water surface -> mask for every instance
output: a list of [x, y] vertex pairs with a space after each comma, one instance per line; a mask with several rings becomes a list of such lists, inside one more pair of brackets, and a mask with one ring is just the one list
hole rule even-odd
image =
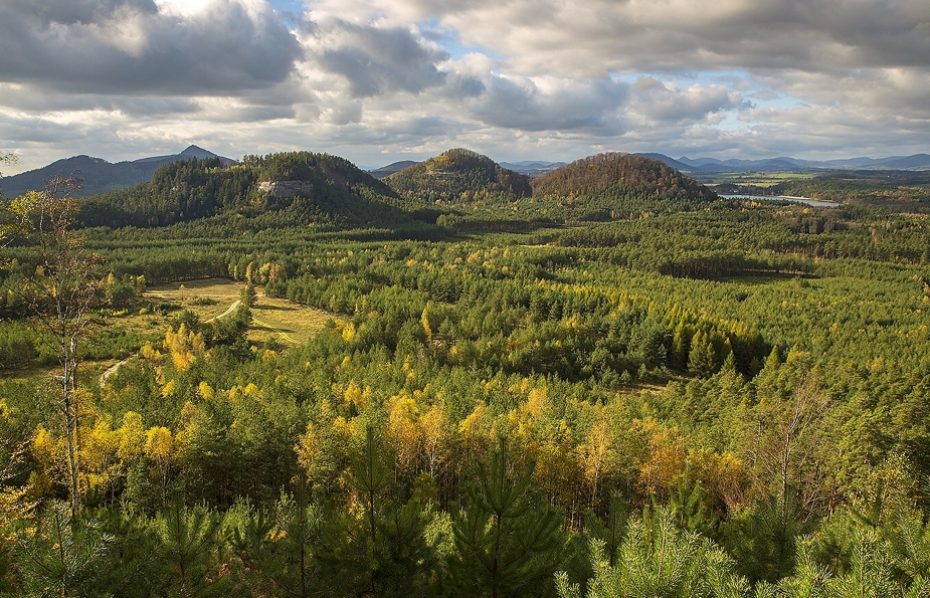
[[838, 207], [841, 203], [827, 200], [819, 200], [805, 197], [787, 196], [768, 196], [745, 194], [718, 194], [720, 197], [728, 199], [746, 199], [768, 201], [784, 201], [803, 204], [815, 207]]

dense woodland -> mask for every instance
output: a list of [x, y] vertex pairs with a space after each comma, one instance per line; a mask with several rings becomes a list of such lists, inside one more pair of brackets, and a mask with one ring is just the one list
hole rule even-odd
[[[380, 184], [339, 158], [302, 153], [250, 158], [228, 169], [207, 161], [171, 164], [141, 188], [74, 202], [36, 193], [4, 204], [0, 316], [0, 594], [39, 596], [762, 596], [930, 596], [930, 227], [924, 186], [902, 204], [853, 197], [837, 208], [717, 199], [709, 190], [648, 159], [617, 154], [582, 160], [537, 181], [530, 191], [446, 196]], [[333, 319], [306, 344], [293, 347], [247, 339], [256, 290], [328, 311]], [[233, 312], [212, 321], [149, 298], [149, 285], [219, 276], [246, 283]], [[307, 182], [287, 197], [263, 191], [260, 182]], [[146, 314], [164, 314], [168, 325], [140, 330], [126, 323]], [[86, 305], [64, 320], [54, 305]], [[59, 342], [80, 325], [76, 346]]]

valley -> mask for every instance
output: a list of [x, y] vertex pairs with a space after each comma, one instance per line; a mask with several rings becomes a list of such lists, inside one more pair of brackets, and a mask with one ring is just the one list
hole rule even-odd
[[[797, 583], [810, 565], [834, 562], [832, 544], [800, 553], [808, 541], [854, 544], [861, 530], [853, 515], [864, 501], [889, 500], [883, 534], [922, 534], [927, 455], [928, 281], [929, 187], [913, 172], [892, 180], [777, 175], [739, 183], [764, 195], [721, 194], [657, 160], [618, 152], [591, 156], [530, 179], [476, 153], [457, 148], [376, 179], [340, 157], [301, 152], [254, 156], [226, 166], [213, 158], [168, 163], [138, 187], [77, 199], [31, 196], [34, 208], [73, 215], [71, 227], [55, 236], [45, 229], [11, 228], [0, 279], [0, 414], [7, 451], [9, 526], [30, 519], [25, 496], [55, 506], [70, 498], [67, 440], [78, 441], [80, 521], [112, 531], [112, 546], [94, 559], [121, 573], [149, 561], [131, 552], [136, 541], [164, 548], [167, 516], [184, 526], [211, 525], [199, 567], [227, 573], [199, 578], [201, 587], [233, 587], [245, 597], [271, 576], [332, 596], [402, 587], [435, 596], [468, 591], [461, 581], [494, 546], [464, 536], [493, 532], [487, 501], [504, 500], [521, 524], [501, 541], [532, 571], [528, 595], [550, 595], [563, 584], [592, 578], [590, 546], [620, 533], [617, 550], [633, 556], [657, 549], [635, 534], [660, 534], [672, 547], [707, 542], [718, 574], [743, 587], [740, 596]], [[62, 418], [57, 288], [68, 297], [88, 297], [76, 352], [77, 424]], [[97, 578], [86, 587], [126, 590], [118, 579]], [[171, 585], [171, 557], [157, 556], [161, 574]], [[809, 206], [769, 194], [802, 191]], [[49, 286], [63, 270], [89, 274]], [[542, 534], [545, 542], [526, 549], [526, 534]], [[921, 540], [898, 558], [916, 558]], [[398, 561], [410, 574], [388, 573]], [[299, 521], [313, 515], [313, 534]], [[301, 549], [313, 557], [296, 566]], [[69, 252], [46, 252], [68, 242]]]
[[588, 1], [489, 0], [0, 0], [0, 598], [930, 598], [930, 0]]

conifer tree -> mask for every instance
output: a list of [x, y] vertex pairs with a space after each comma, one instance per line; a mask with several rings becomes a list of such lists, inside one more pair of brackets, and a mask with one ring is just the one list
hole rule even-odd
[[190, 508], [175, 504], [158, 515], [151, 523], [151, 529], [157, 541], [154, 558], [160, 567], [160, 581], [168, 591], [168, 596], [182, 598], [206, 598], [223, 595], [228, 590], [229, 580], [216, 571], [214, 557], [217, 547], [217, 534], [220, 522], [213, 512], [202, 506]]
[[704, 377], [712, 375], [717, 370], [717, 361], [716, 352], [710, 335], [704, 332], [699, 330], [692, 339], [688, 356], [687, 364], [690, 371], [700, 376]]
[[101, 530], [97, 521], [87, 518], [72, 522], [70, 509], [62, 504], [53, 504], [39, 521], [38, 527], [31, 533], [22, 533], [17, 555], [15, 574], [18, 586], [16, 595], [41, 597], [56, 596], [61, 598], [106, 595], [106, 590], [97, 585], [98, 569], [104, 567], [114, 539]]
[[314, 556], [315, 541], [318, 537], [319, 509], [308, 503], [308, 491], [306, 478], [300, 474], [295, 482], [293, 496], [284, 494], [275, 504], [273, 511], [261, 508], [255, 510], [247, 509], [241, 522], [230, 531], [230, 543], [246, 568], [249, 587], [261, 594], [278, 594], [290, 598], [306, 598], [322, 591], [317, 562]]
[[592, 540], [592, 554], [594, 577], [588, 583], [586, 593], [582, 594], [580, 586], [570, 583], [564, 571], [556, 577], [560, 598], [619, 598], [647, 596], [660, 596], [670, 598], [738, 598], [750, 595], [750, 587], [746, 580], [735, 573], [733, 560], [718, 547], [698, 534], [677, 528], [671, 513], [660, 509], [631, 523], [627, 536], [618, 552], [616, 565], [610, 565], [606, 556], [604, 541]]
[[489, 463], [479, 464], [476, 484], [468, 491], [468, 501], [463, 509], [454, 516], [454, 535], [457, 554], [450, 565], [458, 588], [497, 598], [540, 594], [548, 584], [562, 557], [561, 552], [564, 542], [560, 529], [560, 518], [557, 512], [535, 499], [530, 488], [530, 471], [511, 461], [507, 441], [502, 438]]

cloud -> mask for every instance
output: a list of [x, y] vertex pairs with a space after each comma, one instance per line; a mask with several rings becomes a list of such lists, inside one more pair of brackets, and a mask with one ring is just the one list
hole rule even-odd
[[283, 12], [275, 6], [299, 10], [297, 0], [0, 0], [0, 149], [19, 149], [22, 159], [17, 169], [40, 165], [69, 154], [85, 153], [113, 160], [176, 152], [192, 142], [231, 156], [299, 148], [335, 152], [369, 166], [398, 158], [422, 158], [452, 146], [466, 146], [502, 159], [571, 159], [601, 151], [658, 151], [674, 155], [842, 157], [852, 153], [899, 154], [926, 151], [930, 133], [930, 3], [905, 0], [720, 0], [711, 4], [682, 0], [590, 0], [582, 4], [553, 0], [313, 0], [303, 12]]
[[296, 39], [267, 4], [250, 0], [208, 0], [194, 3], [201, 10], [181, 12], [173, 2], [160, 4], [149, 0], [5, 0], [0, 7], [0, 81], [32, 83], [52, 92], [143, 94], [222, 94], [272, 85], [287, 78], [301, 53]]
[[310, 54], [324, 71], [340, 76], [348, 82], [351, 93], [354, 97], [370, 97], [386, 92], [398, 91], [416, 94], [430, 87], [441, 85], [446, 77], [436, 65], [448, 57], [445, 52], [427, 45], [406, 28], [355, 24], [339, 19], [329, 19], [319, 26], [313, 28]]
[[658, 121], [676, 121], [698, 120], [722, 111], [735, 109], [745, 105], [739, 92], [718, 84], [704, 85], [694, 84], [683, 89], [672, 83], [664, 83], [652, 77], [644, 77], [637, 80], [632, 87], [631, 93], [632, 97], [631, 108], [649, 120]]
[[[436, 18], [441, 26], [455, 31], [465, 44], [482, 47], [509, 58], [514, 69], [522, 74], [545, 72], [567, 76], [602, 76], [607, 72], [739, 68], [798, 68], [825, 71], [854, 67], [930, 66], [930, 3], [907, 0], [721, 0], [711, 3], [688, 0], [589, 0], [582, 5], [555, 0], [473, 0], [449, 3], [444, 0], [417, 0], [384, 5], [379, 11], [403, 20]], [[374, 10], [367, 0], [338, 0], [343, 13]], [[323, 0], [324, 11], [336, 6], [337, 0]]]
[[500, 127], [530, 131], [565, 130], [585, 130], [597, 135], [617, 135], [622, 129], [618, 111], [626, 98], [628, 88], [625, 84], [606, 79], [592, 81], [555, 79], [546, 77], [536, 78], [515, 78], [491, 75], [483, 82], [484, 92], [466, 101], [472, 113], [484, 123]]

